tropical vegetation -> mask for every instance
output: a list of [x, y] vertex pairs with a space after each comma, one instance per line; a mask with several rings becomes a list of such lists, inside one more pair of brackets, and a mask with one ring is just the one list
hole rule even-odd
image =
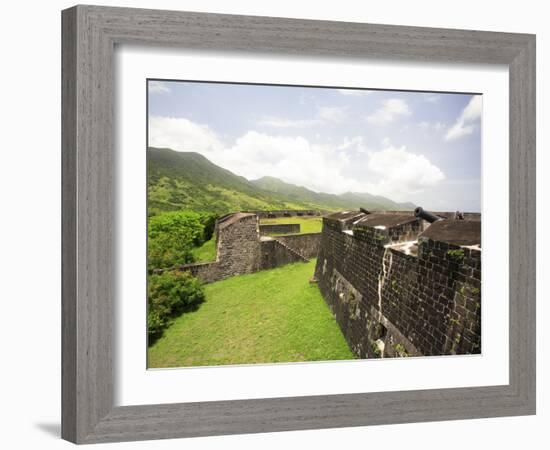
[[202, 287], [199, 281], [188, 272], [168, 271], [158, 274], [151, 274], [148, 278], [148, 297], [147, 324], [149, 339], [149, 343], [151, 343], [162, 334], [164, 330], [171, 322], [173, 318], [179, 315], [186, 310], [193, 308], [204, 301], [205, 295]]
[[320, 293], [318, 285], [308, 283], [315, 266], [315, 259], [307, 263], [297, 263], [269, 270], [234, 277], [204, 286], [205, 301], [197, 308], [174, 319], [170, 327], [165, 330], [164, 334], [149, 347], [148, 358], [149, 367], [175, 367], [209, 365], [265, 363], [328, 360], [347, 360], [356, 358], [348, 346], [340, 329]]

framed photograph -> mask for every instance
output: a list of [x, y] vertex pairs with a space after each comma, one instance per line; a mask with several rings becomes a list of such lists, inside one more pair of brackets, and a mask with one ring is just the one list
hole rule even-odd
[[535, 414], [535, 39], [534, 35], [87, 6], [76, 6], [62, 12], [63, 160], [62, 436], [75, 443], [90, 443]]

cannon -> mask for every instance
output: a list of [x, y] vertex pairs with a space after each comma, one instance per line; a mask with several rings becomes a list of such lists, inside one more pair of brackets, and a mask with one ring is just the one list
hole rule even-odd
[[364, 208], [360, 207], [359, 209], [361, 210], [359, 211], [367, 215], [371, 214], [371, 212]]
[[415, 217], [423, 219], [429, 222], [429, 223], [433, 223], [440, 220], [443, 220], [443, 218], [435, 215], [427, 211], [426, 211], [421, 207], [417, 207], [414, 211]]

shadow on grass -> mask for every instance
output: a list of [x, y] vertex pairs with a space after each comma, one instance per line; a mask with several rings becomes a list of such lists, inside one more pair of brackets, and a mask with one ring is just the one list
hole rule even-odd
[[164, 330], [170, 326], [176, 318], [182, 315], [187, 313], [196, 312], [204, 301], [203, 302], [191, 304], [186, 306], [170, 317], [168, 322], [165, 328], [159, 333], [152, 335], [148, 333], [148, 345], [149, 347], [155, 344], [164, 334]]

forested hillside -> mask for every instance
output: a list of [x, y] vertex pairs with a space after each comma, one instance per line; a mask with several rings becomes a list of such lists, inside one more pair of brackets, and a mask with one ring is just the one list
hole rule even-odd
[[168, 149], [148, 148], [147, 155], [148, 210], [149, 215], [154, 215], [164, 211], [190, 210], [221, 215], [233, 211], [248, 210], [312, 209], [331, 210], [348, 209], [362, 207], [369, 209], [412, 209], [415, 205], [408, 203], [397, 203], [387, 198], [366, 193], [348, 193], [337, 195], [315, 192], [306, 188], [287, 183], [272, 177], [264, 177], [258, 180], [250, 181], [214, 164], [201, 154], [193, 152], [178, 152]]

